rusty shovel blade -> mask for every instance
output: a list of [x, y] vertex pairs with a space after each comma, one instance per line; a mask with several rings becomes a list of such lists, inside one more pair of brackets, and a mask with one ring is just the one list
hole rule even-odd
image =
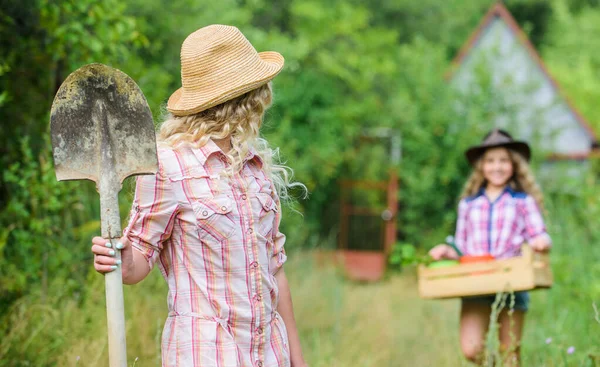
[[[156, 142], [152, 116], [144, 95], [134, 81], [123, 72], [101, 64], [89, 64], [70, 74], [59, 89], [52, 105], [50, 125], [56, 175], [58, 180], [86, 179], [95, 181], [100, 198], [102, 236], [111, 242], [115, 260], [121, 260], [121, 253], [116, 247], [117, 240], [121, 235], [118, 196], [123, 180], [130, 175], [157, 173]], [[105, 274], [106, 297], [110, 367], [127, 367], [127, 361], [122, 280], [122, 269], [118, 265], [116, 270]]]
[[90, 179], [98, 185], [100, 177], [112, 170], [119, 186], [126, 177], [137, 174], [151, 174], [156, 172], [157, 164], [155, 134], [151, 112], [143, 94], [134, 81], [123, 72], [101, 64], [89, 64], [73, 72], [62, 84], [55, 97], [51, 112], [51, 134], [56, 175], [58, 180]]

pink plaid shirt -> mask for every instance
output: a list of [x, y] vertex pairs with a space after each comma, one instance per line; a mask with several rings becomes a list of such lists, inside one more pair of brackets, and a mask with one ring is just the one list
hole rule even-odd
[[520, 255], [520, 248], [522, 244], [540, 235], [548, 236], [542, 216], [534, 199], [528, 194], [514, 191], [508, 187], [493, 203], [489, 200], [482, 190], [474, 196], [461, 200], [459, 204], [455, 241], [456, 246], [465, 254], [474, 255], [490, 254], [497, 258], [507, 258]]
[[151, 267], [156, 263], [169, 286], [168, 303], [169, 314], [162, 334], [162, 365], [170, 367], [269, 367], [290, 365], [287, 333], [283, 321], [277, 312], [278, 290], [275, 274], [287, 260], [284, 249], [285, 236], [278, 231], [281, 214], [279, 200], [271, 182], [262, 170], [262, 162], [259, 155], [249, 154], [240, 173], [227, 177], [218, 175], [226, 166], [224, 153], [211, 141], [202, 148], [159, 149], [159, 171], [156, 176], [139, 176], [130, 221], [125, 233], [135, 248], [143, 254]]

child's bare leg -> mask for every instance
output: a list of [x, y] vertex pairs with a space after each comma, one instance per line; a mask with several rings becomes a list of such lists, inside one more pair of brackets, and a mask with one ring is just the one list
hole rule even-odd
[[465, 357], [472, 362], [479, 364], [482, 362], [484, 347], [485, 336], [487, 332], [490, 318], [490, 308], [489, 304], [465, 301], [463, 301], [461, 310], [460, 323], [460, 338], [462, 351]]
[[500, 343], [502, 351], [506, 353], [505, 366], [516, 367], [520, 366], [520, 347], [523, 328], [525, 316], [525, 312], [518, 310], [514, 310], [511, 316], [507, 310], [501, 312], [499, 319], [500, 326], [499, 333]]

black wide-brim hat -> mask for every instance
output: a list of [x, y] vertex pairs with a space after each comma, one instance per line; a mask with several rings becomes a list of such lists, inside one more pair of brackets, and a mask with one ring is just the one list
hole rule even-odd
[[486, 135], [480, 145], [470, 147], [465, 153], [466, 156], [471, 165], [474, 165], [477, 160], [482, 156], [487, 149], [499, 147], [503, 147], [520, 153], [528, 162], [531, 157], [531, 151], [529, 145], [522, 141], [515, 141], [509, 133], [500, 129], [494, 129]]

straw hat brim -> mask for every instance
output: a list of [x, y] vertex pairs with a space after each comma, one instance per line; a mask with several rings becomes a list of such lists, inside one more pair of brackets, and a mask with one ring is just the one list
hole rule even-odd
[[247, 70], [237, 73], [235, 80], [228, 82], [226, 77], [211, 85], [201, 90], [191, 92], [185, 91], [182, 87], [175, 91], [170, 97], [167, 104], [167, 110], [177, 116], [183, 116], [195, 114], [240, 96], [267, 83], [275, 77], [282, 69], [284, 65], [284, 59], [282, 55], [277, 52], [271, 51], [257, 53], [260, 60], [253, 70]]
[[467, 150], [465, 154], [470, 164], [474, 165], [477, 160], [482, 156], [487, 149], [502, 147], [515, 151], [519, 153], [528, 161], [530, 161], [531, 155], [531, 151], [529, 146], [527, 143], [520, 141], [514, 141], [510, 142], [507, 142], [491, 144], [484, 144], [472, 147]]

